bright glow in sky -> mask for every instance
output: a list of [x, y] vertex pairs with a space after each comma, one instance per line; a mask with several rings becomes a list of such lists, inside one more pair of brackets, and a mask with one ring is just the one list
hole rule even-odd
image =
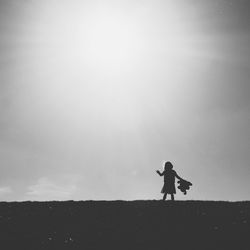
[[68, 1], [23, 1], [0, 1], [0, 36], [0, 75], [1, 79], [0, 94], [0, 163], [2, 171], [0, 181], [0, 199], [14, 200], [79, 199], [157, 199], [161, 197], [160, 191], [163, 181], [155, 173], [166, 159], [172, 161], [179, 175], [193, 182], [194, 186], [187, 197], [178, 194], [177, 199], [222, 199], [231, 200], [248, 199], [249, 153], [249, 111], [250, 103], [246, 94], [249, 90], [249, 41], [250, 33], [247, 1], [216, 1], [170, 1], [82, 1], [78, 0]]

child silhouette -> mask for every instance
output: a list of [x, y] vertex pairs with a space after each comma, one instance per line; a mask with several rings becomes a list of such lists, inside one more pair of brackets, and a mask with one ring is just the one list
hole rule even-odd
[[182, 178], [178, 176], [175, 170], [173, 170], [173, 166], [171, 162], [167, 161], [169, 162], [165, 162], [164, 170], [162, 173], [158, 170], [156, 171], [160, 176], [164, 176], [164, 185], [162, 188], [161, 193], [163, 193], [163, 200], [166, 200], [167, 194], [170, 194], [171, 196], [171, 200], [174, 200], [174, 194], [176, 193], [175, 182], [175, 178], [180, 179], [178, 180], [183, 180]]

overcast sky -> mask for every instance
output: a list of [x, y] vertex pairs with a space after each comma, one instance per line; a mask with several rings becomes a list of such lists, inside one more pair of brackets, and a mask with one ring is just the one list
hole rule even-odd
[[180, 176], [194, 183], [187, 196], [178, 193], [176, 199], [235, 200], [249, 200], [250, 181], [250, 2], [241, 0], [135, 0], [131, 1], [59, 0], [0, 0], [0, 200], [137, 199], [160, 199], [163, 179], [155, 173], [155, 169], [161, 169], [165, 160], [171, 161]]

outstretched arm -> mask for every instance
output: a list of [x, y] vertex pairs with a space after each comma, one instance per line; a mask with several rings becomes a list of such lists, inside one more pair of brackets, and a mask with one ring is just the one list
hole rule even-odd
[[161, 176], [165, 175], [164, 174], [164, 172], [161, 173], [158, 169], [156, 172]]
[[175, 172], [175, 177], [180, 180], [184, 180], [176, 173]]

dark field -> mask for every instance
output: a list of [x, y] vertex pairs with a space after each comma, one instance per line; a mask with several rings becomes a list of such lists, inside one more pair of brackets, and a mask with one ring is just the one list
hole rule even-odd
[[153, 250], [170, 249], [193, 249], [226, 250], [233, 249], [237, 250], [250, 249], [250, 202], [223, 202], [201, 201], [178, 201], [174, 202], [150, 201], [68, 201], [64, 202], [0, 202], [0, 249], [7, 250], [32, 250], [49, 249], [53, 250], [74, 249], [117, 249]]

